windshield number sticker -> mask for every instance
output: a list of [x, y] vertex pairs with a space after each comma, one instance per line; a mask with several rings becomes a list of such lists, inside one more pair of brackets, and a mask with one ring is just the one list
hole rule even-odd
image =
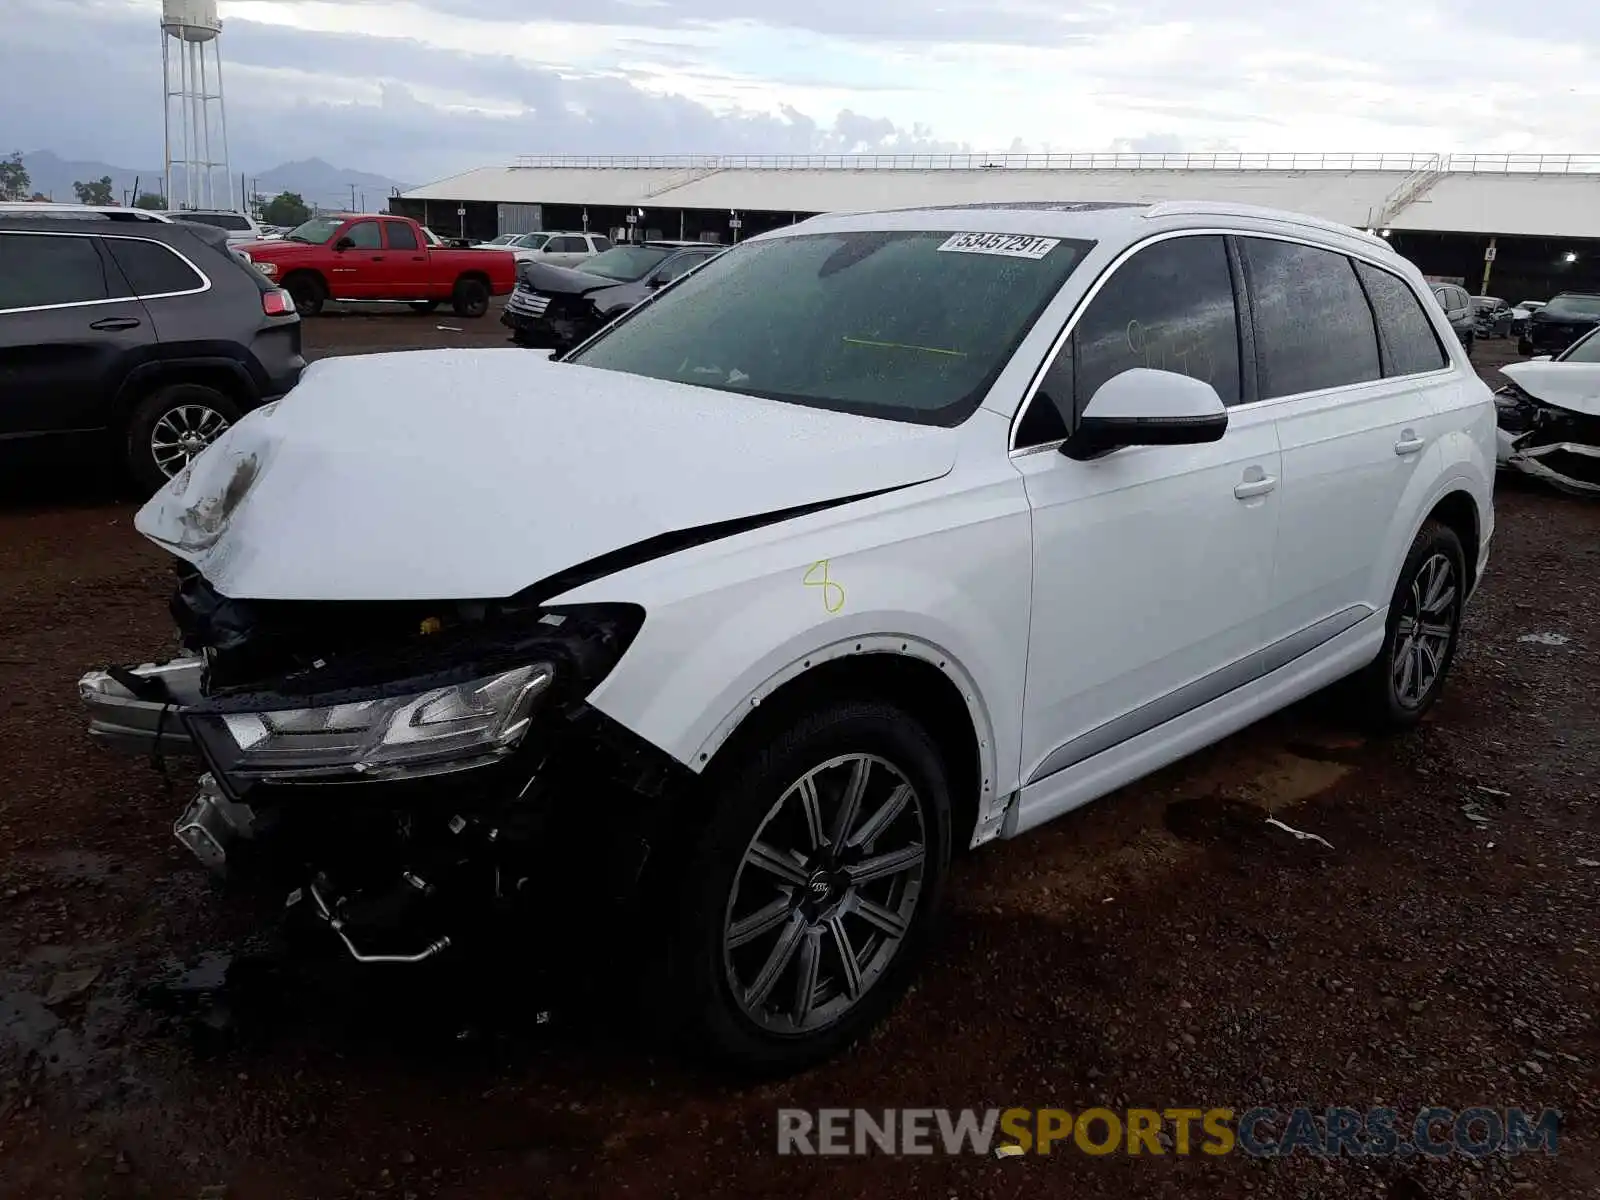
[[1011, 235], [988, 233], [961, 233], [953, 235], [937, 248], [940, 252], [973, 253], [1037, 260], [1042, 259], [1059, 243], [1060, 239], [1021, 235]]

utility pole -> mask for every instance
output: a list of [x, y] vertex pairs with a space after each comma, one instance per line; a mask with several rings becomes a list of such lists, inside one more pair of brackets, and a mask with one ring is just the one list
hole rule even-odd
[[351, 190], [350, 203], [352, 212], [356, 209], [356, 185], [353, 183], [349, 184]]

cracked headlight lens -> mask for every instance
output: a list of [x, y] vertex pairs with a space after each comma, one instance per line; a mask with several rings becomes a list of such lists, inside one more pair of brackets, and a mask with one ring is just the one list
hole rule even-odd
[[424, 767], [467, 765], [514, 748], [528, 729], [533, 704], [555, 679], [553, 663], [531, 664], [489, 677], [411, 695], [350, 702], [327, 706], [222, 715], [220, 719], [238, 753], [228, 770], [243, 777], [411, 774]]

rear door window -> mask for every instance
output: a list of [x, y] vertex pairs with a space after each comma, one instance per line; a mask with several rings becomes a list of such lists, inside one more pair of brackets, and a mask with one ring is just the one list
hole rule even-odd
[[95, 302], [127, 293], [120, 285], [113, 291], [108, 285], [105, 266], [93, 236], [0, 233], [0, 311]]
[[597, 253], [610, 248], [612, 244], [609, 238], [597, 235], [591, 235], [590, 240], [593, 249]]
[[584, 239], [577, 237], [554, 237], [546, 247], [547, 252], [560, 253], [588, 253], [588, 247]]
[[1385, 359], [1385, 376], [1400, 376], [1440, 369], [1446, 365], [1445, 352], [1431, 323], [1411, 287], [1400, 277], [1367, 263], [1357, 261], [1356, 270], [1366, 291], [1376, 317]]
[[419, 248], [415, 234], [411, 226], [405, 222], [397, 221], [385, 221], [384, 225], [389, 248], [397, 250], [415, 250]]
[[1381, 377], [1379, 348], [1373, 316], [1349, 258], [1337, 252], [1290, 242], [1243, 236], [1238, 241], [1251, 293], [1260, 399], [1268, 399], [1373, 381]]

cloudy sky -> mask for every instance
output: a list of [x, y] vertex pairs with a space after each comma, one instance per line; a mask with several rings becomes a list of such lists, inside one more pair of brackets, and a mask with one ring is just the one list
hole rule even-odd
[[[1179, 149], [1600, 152], [1600, 7], [1591, 0], [1546, 0], [1535, 8], [1496, 0], [1316, 0], [1088, 0], [1075, 8], [1050, 0], [221, 0], [232, 161], [256, 169], [307, 156], [416, 183], [520, 154], [840, 151], [910, 149]], [[7, 0], [0, 44], [0, 151], [18, 148], [141, 167], [161, 162], [159, 0]]]

